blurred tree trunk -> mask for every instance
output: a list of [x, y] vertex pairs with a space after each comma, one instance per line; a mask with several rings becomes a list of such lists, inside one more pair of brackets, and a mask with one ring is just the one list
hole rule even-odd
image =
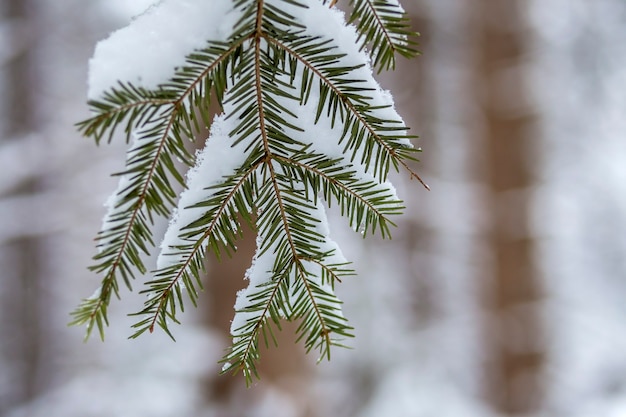
[[[24, 403], [34, 398], [40, 390], [40, 365], [42, 342], [41, 322], [43, 301], [41, 289], [43, 241], [27, 231], [29, 220], [26, 214], [14, 208], [11, 221], [24, 224], [25, 236], [0, 237], [0, 249], [4, 254], [5, 267], [3, 272], [0, 308], [0, 326], [3, 330], [2, 371], [10, 379], [0, 386], [0, 416], [14, 406]], [[36, 33], [39, 28], [36, 12], [37, 8], [33, 0], [7, 0], [2, 7], [2, 20], [11, 27], [10, 55], [2, 70], [5, 85], [3, 97], [1, 121], [0, 146], [11, 141], [18, 141], [37, 130], [37, 105], [38, 77], [34, 70], [37, 49], [35, 43], [39, 37]], [[4, 197], [9, 205], [16, 200], [27, 199], [40, 190], [40, 173], [34, 171], [32, 176], [15, 183]]]
[[480, 0], [475, 3], [476, 42], [478, 55], [474, 82], [477, 97], [482, 109], [485, 144], [485, 171], [489, 193], [487, 204], [491, 221], [487, 239], [494, 269], [493, 280], [485, 287], [487, 291], [487, 384], [486, 388], [488, 400], [497, 411], [507, 415], [527, 414], [539, 409], [541, 402], [541, 371], [543, 359], [538, 303], [541, 291], [533, 261], [534, 241], [529, 225], [530, 202], [533, 180], [531, 158], [533, 153], [531, 132], [535, 121], [524, 93], [523, 63], [526, 44], [522, 18], [524, 2], [520, 0]]
[[[394, 239], [406, 252], [407, 290], [411, 292], [413, 301], [412, 307], [417, 323], [424, 326], [432, 321], [438, 308], [435, 293], [434, 282], [431, 278], [436, 274], [436, 267], [432, 254], [436, 251], [435, 236], [437, 232], [430, 221], [426, 190], [416, 181], [410, 181], [411, 192], [406, 198], [411, 199], [411, 205], [406, 217], [399, 220], [398, 230], [394, 232]], [[432, 71], [431, 56], [410, 60], [399, 58], [394, 72], [383, 75], [391, 78], [396, 106], [400, 108], [407, 125], [413, 127], [411, 133], [421, 136], [415, 142], [418, 147], [425, 148], [430, 156], [434, 147], [436, 108], [434, 104], [436, 99], [435, 82]], [[431, 52], [431, 33], [434, 29], [432, 18], [422, 3], [417, 2], [406, 6], [413, 30], [419, 33], [419, 50]], [[426, 179], [433, 176], [434, 168], [431, 163], [433, 158], [419, 156], [421, 162], [413, 164], [413, 169]], [[414, 267], [418, 261], [419, 268]]]

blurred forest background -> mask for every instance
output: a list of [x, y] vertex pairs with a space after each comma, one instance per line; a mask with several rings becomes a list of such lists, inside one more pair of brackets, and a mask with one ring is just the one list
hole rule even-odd
[[218, 361], [229, 341], [227, 332], [236, 290], [244, 285], [242, 274], [249, 265], [253, 247], [223, 265], [211, 262], [200, 309], [186, 312], [183, 325], [176, 328], [177, 344], [158, 333], [130, 341], [127, 312], [137, 310], [141, 302], [135, 294], [113, 303], [107, 341], [82, 343], [83, 329], [66, 327], [69, 311], [95, 288], [99, 279], [86, 270], [95, 251], [92, 243], [104, 212], [103, 203], [117, 183], [109, 174], [122, 168], [125, 148], [122, 141], [98, 148], [78, 135], [72, 125], [88, 116], [85, 102], [88, 61], [97, 42], [147, 8], [148, 0], [3, 0], [0, 4], [0, 417], [198, 416], [211, 417], [349, 417], [482, 417], [513, 416], [624, 417], [626, 408], [626, 1], [618, 0], [403, 0], [416, 28], [421, 34], [421, 58], [401, 62], [396, 72], [382, 76], [381, 83], [393, 92], [399, 111], [417, 135], [424, 152], [417, 169], [433, 190], [429, 192], [400, 175], [394, 179], [407, 207], [392, 241], [363, 240], [339, 218], [333, 219], [333, 235], [360, 274], [343, 282], [338, 291], [356, 333], [353, 350], [334, 350], [332, 361], [316, 365], [314, 356], [305, 356], [288, 327], [281, 336], [280, 346], [263, 354], [263, 380], [245, 390], [242, 378], [218, 377]]

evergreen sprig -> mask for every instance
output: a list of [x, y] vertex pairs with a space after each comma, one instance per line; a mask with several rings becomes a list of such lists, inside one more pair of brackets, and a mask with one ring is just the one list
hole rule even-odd
[[[94, 116], [78, 125], [80, 132], [100, 143], [122, 128], [131, 144], [124, 169], [103, 228], [97, 237], [99, 250], [91, 270], [104, 275], [99, 290], [75, 309], [72, 324], [87, 324], [87, 337], [95, 327], [103, 338], [112, 293], [119, 297], [120, 281], [130, 289], [136, 274], [148, 272], [142, 257], [151, 253], [154, 246], [152, 227], [156, 216], [170, 216], [177, 199], [176, 184], [186, 186], [181, 169], [197, 163], [185, 147], [201, 128], [212, 125], [211, 96], [226, 113], [221, 125], [229, 127], [230, 152], [241, 152], [243, 161], [227, 175], [200, 187], [203, 191], [179, 202], [178, 213], [191, 213], [181, 225], [175, 220], [169, 225], [179, 240], [162, 249], [161, 257], [165, 260], [141, 290], [147, 297], [134, 328], [133, 338], [159, 327], [173, 338], [169, 325], [177, 320], [186, 298], [197, 305], [207, 251], [232, 256], [243, 221], [257, 232], [257, 253], [248, 274], [250, 286], [239, 296], [232, 331], [234, 344], [223, 359], [225, 372], [242, 372], [248, 382], [255, 376], [259, 341], [275, 341], [274, 332], [283, 320], [299, 321], [298, 340], [303, 340], [307, 351], [318, 350], [321, 358], [330, 358], [330, 348], [352, 334], [333, 287], [345, 276], [354, 274], [329, 238], [323, 206], [336, 204], [353, 229], [390, 238], [391, 216], [400, 214], [404, 206], [386, 182], [389, 169], [405, 168], [412, 178], [421, 179], [407, 166], [418, 151], [409, 144], [410, 136], [400, 117], [376, 100], [377, 85], [363, 76], [367, 62], [358, 62], [341, 50], [333, 38], [312, 34], [298, 17], [298, 10], [305, 10], [312, 0], [236, 0], [232, 7], [240, 16], [226, 42], [208, 41], [206, 47], [189, 54], [183, 67], [177, 69], [169, 81], [152, 90], [123, 82], [89, 104]], [[396, 1], [354, 0], [351, 21], [357, 21], [361, 48], [368, 47], [377, 70], [393, 68], [397, 54], [409, 57], [416, 53], [406, 17]], [[336, 139], [339, 156], [318, 150], [312, 126], [300, 120], [298, 108], [311, 109], [315, 125], [324, 123], [338, 132]]]
[[348, 23], [356, 23], [362, 48], [370, 47], [374, 67], [380, 72], [384, 70], [390, 70], [395, 68], [396, 58], [398, 54], [410, 59], [418, 54], [417, 44], [414, 38], [418, 34], [411, 30], [410, 21], [398, 2], [391, 0], [349, 0], [353, 8]]

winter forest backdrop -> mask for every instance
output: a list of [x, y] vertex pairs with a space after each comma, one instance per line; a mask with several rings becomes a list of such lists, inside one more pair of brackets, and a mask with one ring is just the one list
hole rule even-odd
[[279, 347], [263, 353], [261, 382], [246, 390], [241, 377], [217, 376], [235, 296], [252, 251], [224, 264], [210, 263], [206, 289], [199, 309], [186, 312], [185, 324], [177, 329], [177, 344], [158, 333], [128, 341], [130, 319], [124, 315], [138, 302], [136, 296], [113, 304], [106, 342], [82, 343], [83, 329], [66, 327], [69, 311], [96, 286], [98, 278], [85, 270], [94, 252], [93, 239], [104, 213], [103, 203], [117, 183], [107, 174], [122, 168], [124, 145], [97, 147], [77, 134], [72, 124], [88, 116], [85, 100], [88, 62], [96, 42], [126, 24], [152, 2], [145, 0], [4, 0], [0, 5], [0, 417], [169, 416], [328, 416], [469, 417], [522, 416], [626, 417], [626, 37], [626, 3], [622, 0], [410, 0], [403, 2], [421, 36], [421, 58], [406, 62], [382, 79], [424, 151], [416, 168], [433, 189], [429, 193], [400, 175], [394, 179], [407, 208], [392, 241], [363, 240], [338, 220], [333, 234], [360, 275], [347, 280], [337, 289], [356, 331], [353, 350], [334, 349], [332, 361], [314, 365], [314, 356], [305, 356], [288, 328], [283, 331]]

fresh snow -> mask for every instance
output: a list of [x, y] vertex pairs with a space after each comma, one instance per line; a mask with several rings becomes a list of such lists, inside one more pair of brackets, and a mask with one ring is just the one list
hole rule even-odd
[[164, 0], [133, 20], [130, 25], [113, 33], [106, 39], [98, 43], [93, 57], [90, 62], [88, 97], [97, 100], [104, 92], [117, 85], [118, 81], [129, 82], [152, 90], [165, 82], [172, 76], [175, 68], [184, 65], [186, 55], [196, 49], [204, 47], [207, 40], [224, 41], [229, 35], [239, 15], [232, 10], [232, 0]]

